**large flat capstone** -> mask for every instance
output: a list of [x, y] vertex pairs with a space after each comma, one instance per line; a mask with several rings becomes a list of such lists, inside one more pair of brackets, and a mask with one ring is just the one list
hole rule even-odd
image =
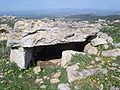
[[76, 42], [81, 42], [85, 41], [88, 36], [90, 36], [94, 35], [99, 32], [99, 30], [101, 27], [101, 25], [97, 23], [96, 24], [92, 24], [83, 22], [69, 22], [63, 21], [43, 20], [22, 20], [24, 21], [20, 21], [16, 22], [13, 32], [13, 34], [12, 32], [8, 41], [8, 46], [13, 47], [19, 46], [22, 47], [32, 47], [36, 46], [51, 45], [59, 44], [63, 43]]

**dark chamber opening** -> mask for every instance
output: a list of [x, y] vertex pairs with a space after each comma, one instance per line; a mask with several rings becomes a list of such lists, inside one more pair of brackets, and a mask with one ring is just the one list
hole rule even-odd
[[51, 45], [46, 46], [42, 46], [34, 47], [34, 53], [33, 51], [34, 55], [33, 56], [35, 61], [40, 61], [38, 60], [42, 61], [46, 61], [54, 59], [60, 59], [62, 56], [62, 52], [66, 50], [72, 50], [76, 51], [83, 52], [85, 45], [87, 45], [90, 41], [92, 38], [92, 36], [89, 37], [85, 40], [87, 41], [81, 42], [73, 42], [61, 44]]

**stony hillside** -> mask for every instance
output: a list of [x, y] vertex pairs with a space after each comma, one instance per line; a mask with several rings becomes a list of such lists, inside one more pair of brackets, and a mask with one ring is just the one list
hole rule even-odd
[[[42, 22], [37, 23], [38, 19], [32, 27], [31, 25], [32, 29], [28, 29], [30, 22], [34, 23], [34, 22], [27, 20], [28, 23], [24, 23], [23, 21], [19, 21], [16, 23], [16, 27], [11, 31], [16, 33], [9, 34], [8, 32], [8, 36], [16, 34], [17, 31], [13, 31], [16, 30], [25, 30], [22, 32], [23, 31], [18, 31], [19, 33], [17, 39], [15, 36], [15, 39], [10, 39], [13, 38], [12, 36], [11, 37], [0, 42], [0, 90], [22, 90], [76, 90], [119, 90], [120, 88], [120, 34], [120, 24], [119, 20], [117, 21], [112, 22], [106, 21], [99, 21], [95, 23], [87, 22], [88, 21], [72, 22], [68, 22], [66, 25], [66, 22], [62, 21], [57, 22], [56, 24], [51, 22], [51, 20], [47, 20], [53, 25], [53, 27], [49, 26], [50, 25], [45, 24], [42, 26], [46, 25], [47, 29], [50, 31], [46, 31], [46, 27], [43, 31], [43, 29], [38, 29], [38, 27], [43, 28], [40, 23]], [[51, 39], [48, 38], [51, 37], [47, 34], [42, 36], [47, 37], [46, 42], [42, 41], [42, 45], [46, 44], [47, 43], [54, 42], [54, 44], [58, 44], [57, 40], [63, 40], [62, 38], [64, 37], [64, 41], [65, 42], [72, 40], [82, 41], [82, 43], [78, 44], [79, 45], [83, 44], [84, 45], [80, 47], [84, 49], [82, 50], [74, 50], [70, 48], [71, 44], [70, 45], [62, 45], [62, 47], [55, 46], [55, 50], [61, 50], [61, 49], [58, 48], [62, 48], [62, 50], [61, 54], [60, 58], [49, 59], [45, 60], [37, 60], [35, 63], [35, 57], [36, 57], [40, 54], [39, 52], [35, 53], [35, 55], [26, 69], [21, 69], [16, 65], [18, 64], [12, 63], [10, 61], [10, 48], [13, 49], [19, 49], [15, 47], [22, 47], [26, 49], [24, 45], [28, 39], [25, 40], [23, 44], [4, 41], [9, 39], [12, 41], [17, 40], [22, 40], [24, 37], [32, 36], [32, 38], [30, 37], [30, 40], [37, 37], [31, 35], [33, 35], [37, 34], [41, 32], [50, 33], [53, 29], [57, 31], [53, 33], [58, 33], [59, 30], [61, 29], [63, 37], [61, 37], [57, 34], [58, 37], [56, 42], [54, 38], [55, 36]], [[54, 46], [51, 50], [51, 47], [43, 47], [43, 48], [42, 52], [44, 56], [44, 52], [47, 58], [48, 52], [53, 53]], [[35, 46], [35, 49], [34, 47], [34, 52], [39, 51], [40, 47], [36, 47], [35, 45], [41, 45], [41, 43], [37, 44], [33, 43], [34, 44], [31, 44], [30, 48], [34, 46]], [[69, 29], [75, 30], [73, 34], [73, 31], [68, 33], [63, 31], [62, 31], [64, 27], [66, 31]], [[90, 35], [94, 35], [90, 38], [88, 38], [87, 42], [83, 42], [86, 41], [81, 39], [86, 39], [85, 37], [92, 36]], [[57, 24], [59, 24], [57, 30], [54, 26]], [[11, 46], [10, 47], [6, 47], [6, 43]], [[2, 34], [6, 34], [6, 32], [1, 32]], [[64, 35], [68, 35], [66, 39]], [[44, 50], [47, 48], [46, 53]], [[19, 60], [20, 56], [19, 58], [15, 60]], [[81, 32], [82, 30], [82, 35], [81, 34], [80, 30]], [[39, 26], [35, 26], [35, 25], [35, 24]], [[83, 36], [84, 32], [85, 36]], [[79, 36], [77, 35], [81, 35], [81, 37]], [[2, 28], [0, 31], [3, 30]], [[80, 40], [77, 39], [81, 38]], [[22, 24], [17, 24], [20, 23]], [[35, 32], [30, 32], [33, 31]], [[29, 43], [28, 46], [30, 45]]]

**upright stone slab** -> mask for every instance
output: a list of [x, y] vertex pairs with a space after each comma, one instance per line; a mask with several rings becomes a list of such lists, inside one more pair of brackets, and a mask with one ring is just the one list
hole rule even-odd
[[32, 48], [27, 48], [25, 49], [21, 47], [22, 48], [15, 49], [11, 49], [10, 60], [11, 62], [15, 62], [18, 66], [19, 67], [22, 69], [28, 68], [27, 67], [29, 63], [32, 58], [32, 50], [33, 52]]

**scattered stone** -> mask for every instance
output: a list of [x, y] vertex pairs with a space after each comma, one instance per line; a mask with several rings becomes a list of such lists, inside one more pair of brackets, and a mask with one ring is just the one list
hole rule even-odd
[[66, 71], [67, 71], [68, 82], [70, 82], [70, 83], [76, 80], [80, 79], [85, 78], [92, 75], [97, 73], [102, 72], [103, 69], [99, 66], [98, 68], [92, 69], [84, 69], [80, 71], [78, 70], [79, 68], [78, 64], [75, 64], [75, 65], [67, 67]]
[[91, 64], [94, 65], [97, 63], [95, 61], [91, 61]]
[[96, 38], [92, 40], [91, 39], [91, 43], [93, 46], [104, 45], [102, 44], [107, 44], [107, 43], [106, 39], [102, 38]]
[[109, 47], [109, 45], [103, 45], [105, 49], [108, 49]]
[[53, 74], [51, 78], [59, 78], [61, 76], [61, 72], [56, 72], [58, 73]]
[[0, 73], [0, 78], [3, 78], [4, 76], [4, 75], [1, 71]]
[[67, 72], [67, 74], [68, 82], [72, 82], [76, 80], [78, 77], [78, 71], [77, 71], [79, 68], [78, 64], [74, 64], [76, 65], [68, 66], [66, 70]]
[[104, 50], [101, 54], [102, 56], [111, 57], [111, 56], [115, 57], [120, 56], [120, 49], [116, 48], [116, 49], [105, 51]]
[[52, 84], [55, 83], [59, 83], [61, 81], [57, 78], [52, 78], [54, 79], [50, 79], [50, 81]]
[[113, 46], [118, 47], [120, 48], [120, 43], [113, 43]]
[[35, 83], [39, 83], [40, 84], [44, 83], [43, 79], [41, 77], [40, 79], [36, 79], [35, 82]]
[[120, 88], [113, 86], [109, 89], [112, 90], [120, 90]]
[[61, 62], [61, 66], [65, 67], [65, 65], [69, 63], [71, 61], [72, 55], [79, 54], [86, 54], [84, 53], [71, 50], [65, 50], [67, 51], [63, 51], [62, 54]]
[[58, 87], [59, 90], [70, 90], [69, 84], [67, 83], [68, 84], [61, 83], [63, 84], [59, 84]]
[[41, 67], [40, 66], [36, 66], [36, 68], [35, 66], [33, 70], [35, 74], [37, 74], [41, 71]]
[[89, 44], [86, 45], [84, 49], [84, 52], [88, 54], [95, 54], [95, 56], [98, 52], [98, 49], [97, 48], [93, 46], [89, 43]]
[[47, 86], [43, 85], [39, 87], [42, 89], [45, 89], [46, 87]]
[[22, 78], [23, 77], [21, 73], [19, 76], [19, 78]]
[[44, 76], [43, 79], [46, 80], [50, 79], [50, 77], [46, 76]]
[[61, 60], [62, 59], [56, 59], [48, 61], [55, 65], [59, 65], [59, 64]]
[[95, 57], [95, 61], [98, 61], [96, 62], [101, 61], [101, 58], [99, 57]]

